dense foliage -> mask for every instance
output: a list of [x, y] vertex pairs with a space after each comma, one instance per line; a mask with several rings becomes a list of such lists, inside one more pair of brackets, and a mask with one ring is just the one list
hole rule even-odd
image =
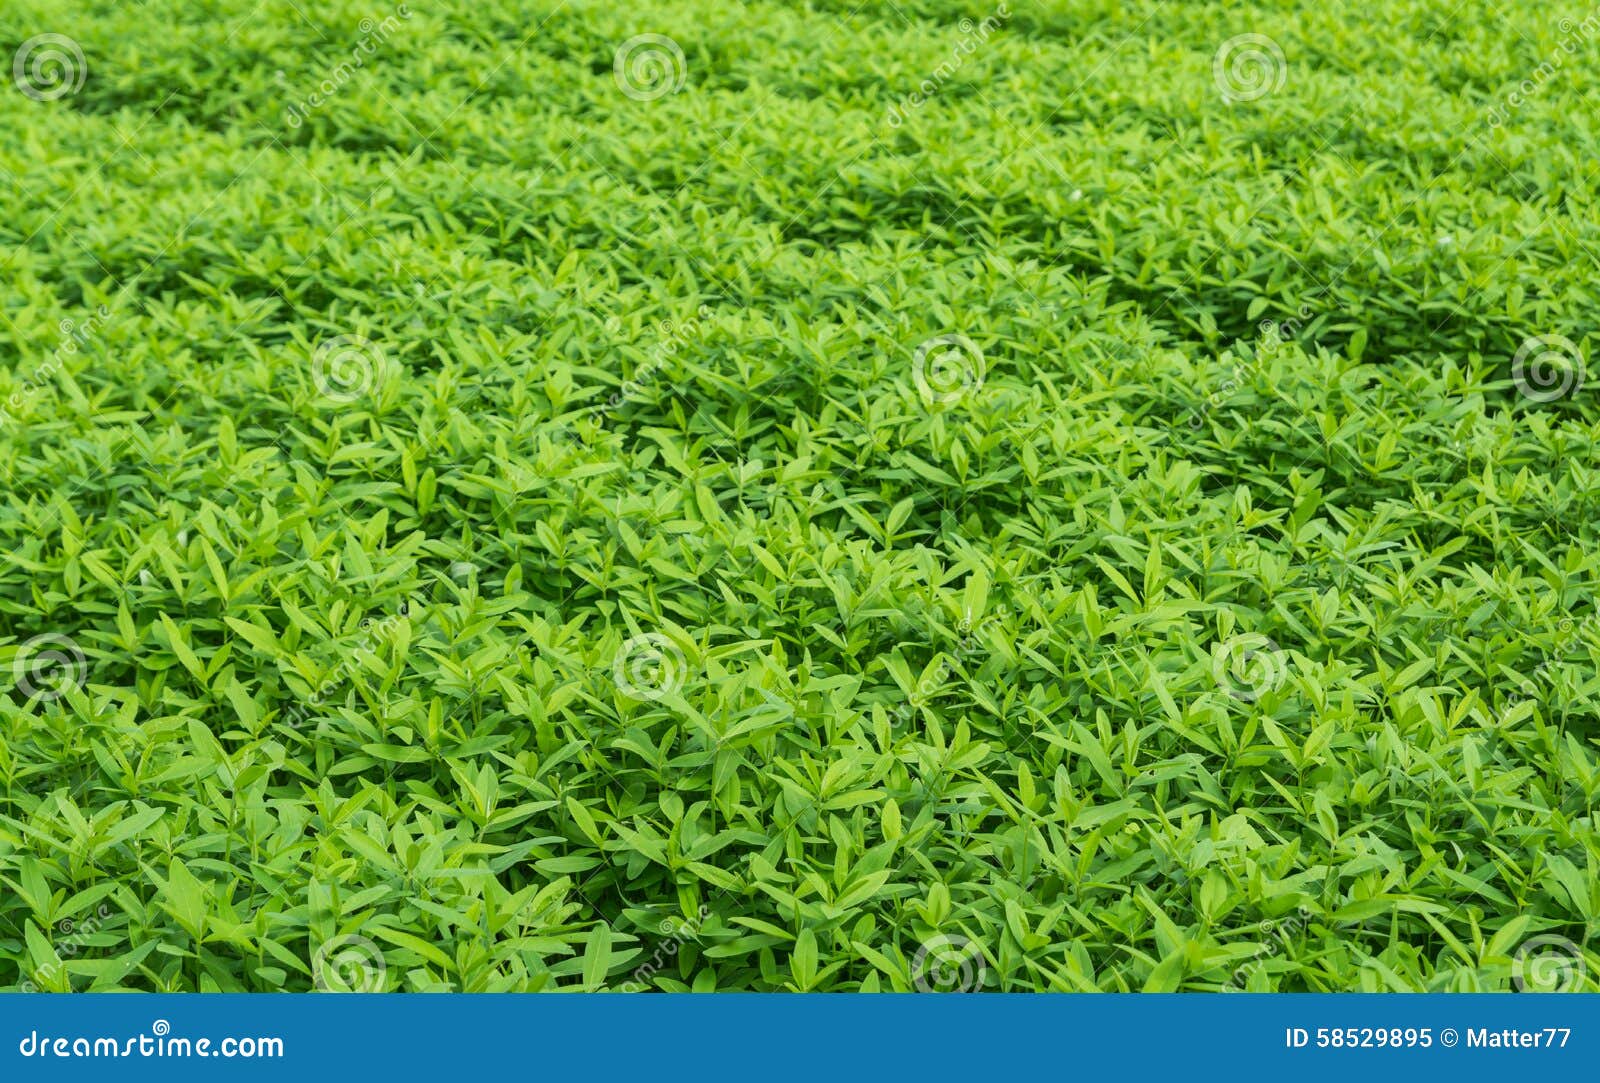
[[1516, 5], [1108, 0], [715, 0], [617, 5], [596, 0], [10, 1], [0, 17], [14, 78], [0, 95], [0, 305], [0, 987], [56, 989], [1277, 990], [1595, 988], [1600, 907], [1596, 400], [1582, 373], [1594, 335], [1599, 164], [1592, 115], [1600, 19], [1544, 1]]

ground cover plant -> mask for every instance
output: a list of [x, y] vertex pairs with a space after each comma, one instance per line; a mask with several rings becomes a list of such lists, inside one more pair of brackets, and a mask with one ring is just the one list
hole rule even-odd
[[0, 15], [13, 78], [0, 95], [0, 544], [0, 987], [51, 990], [1593, 990], [1597, 988], [1597, 399], [1586, 370], [1595, 338], [1597, 12], [1578, 5], [1087, 0], [414, 1], [12, 0]]

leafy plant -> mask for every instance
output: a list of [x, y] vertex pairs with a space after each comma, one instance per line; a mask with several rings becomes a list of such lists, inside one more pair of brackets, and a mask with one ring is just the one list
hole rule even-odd
[[[332, 3], [18, 0], [0, 18], [8, 43], [60, 34], [82, 50], [82, 77], [0, 93], [0, 249], [7, 268], [0, 375], [0, 986], [63, 990], [1460, 990], [1526, 987], [1538, 947], [1570, 988], [1595, 989], [1600, 905], [1596, 411], [1593, 386], [1529, 384], [1530, 341], [1581, 371], [1593, 340], [1594, 165], [1582, 154], [1594, 66], [1567, 61], [1505, 116], [1509, 92], [1572, 39], [1551, 5], [1447, 13], [1418, 0], [1370, 5], [1076, 2], [737, 3]], [[1281, 85], [1256, 101], [1218, 91], [1218, 46], [1242, 34], [1268, 35], [1282, 57]], [[629, 94], [619, 49], [659, 34], [676, 90]]]

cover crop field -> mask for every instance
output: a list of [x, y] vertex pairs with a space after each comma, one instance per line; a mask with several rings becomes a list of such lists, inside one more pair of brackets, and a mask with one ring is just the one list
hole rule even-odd
[[385, 0], [8, 0], [0, 19], [12, 77], [0, 94], [0, 545], [0, 987], [48, 990], [1595, 990], [1600, 968], [1598, 393], [1589, 374], [1600, 282], [1596, 139], [1600, 13], [1575, 4], [896, 0], [642, 2]]

